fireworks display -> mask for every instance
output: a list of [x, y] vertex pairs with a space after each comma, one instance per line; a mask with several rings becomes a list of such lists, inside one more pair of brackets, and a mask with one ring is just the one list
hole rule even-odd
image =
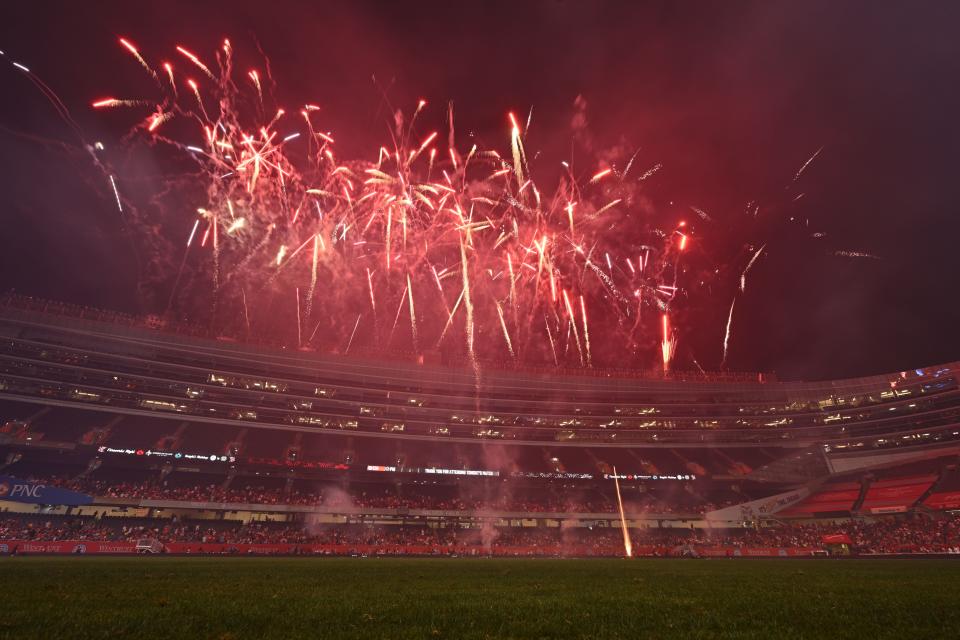
[[[305, 349], [341, 352], [362, 350], [445, 354], [450, 360], [506, 362], [571, 367], [634, 367], [669, 372], [680, 353], [687, 354], [681, 366], [698, 365], [691, 352], [678, 349], [692, 299], [722, 294], [725, 325], [720, 363], [726, 364], [736, 299], [746, 291], [746, 276], [767, 248], [764, 242], [743, 241], [737, 283], [717, 284], [732, 269], [715, 267], [701, 231], [714, 220], [698, 206], [656, 211], [644, 192], [646, 180], [662, 169], [659, 163], [641, 166], [636, 153], [610, 153], [579, 170], [558, 158], [551, 189], [537, 182], [527, 150], [531, 115], [503, 114], [502, 147], [484, 148], [457, 138], [453, 105], [434, 111], [424, 99], [394, 114], [389, 140], [365, 160], [341, 158], [337, 148], [338, 133], [328, 129], [316, 103], [287, 109], [272, 104], [270, 67], [237, 70], [229, 39], [208, 57], [176, 44], [169, 58], [153, 63], [129, 38], [119, 38], [119, 45], [152, 79], [150, 97], [96, 97], [89, 102], [94, 110], [128, 109], [133, 115], [124, 144], [147, 143], [173, 167], [149, 208], [124, 193], [122, 172], [113, 167], [99, 142], [94, 153], [126, 225], [144, 236], [167, 292], [156, 315], [205, 324], [221, 335], [270, 340]], [[822, 147], [791, 177], [795, 184]], [[750, 202], [746, 214], [756, 219], [760, 205]], [[850, 258], [869, 254], [834, 252]]]

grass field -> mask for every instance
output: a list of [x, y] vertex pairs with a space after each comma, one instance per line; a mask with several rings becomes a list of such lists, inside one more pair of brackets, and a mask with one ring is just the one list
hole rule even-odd
[[780, 638], [954, 638], [960, 636], [960, 561], [916, 560], [807, 561], [803, 560], [590, 560], [195, 558], [15, 558], [0, 558], [0, 638], [140, 638], [281, 639], [337, 637], [350, 638]]

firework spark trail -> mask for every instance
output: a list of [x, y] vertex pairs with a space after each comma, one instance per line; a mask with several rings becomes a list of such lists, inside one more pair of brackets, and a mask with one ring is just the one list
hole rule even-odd
[[122, 107], [129, 107], [150, 106], [147, 101], [136, 99], [121, 99], [109, 97], [105, 98], [99, 99], [91, 103], [91, 107], [98, 109]]
[[120, 196], [119, 194], [114, 176], [109, 174], [109, 179], [115, 198], [118, 210], [122, 215], [123, 209]]
[[552, 355], [555, 366], [559, 366], [555, 342], [553, 336], [548, 319], [546, 315], [544, 315], [544, 320], [546, 331], [548, 337]]
[[525, 182], [524, 175], [524, 160], [520, 129], [512, 112], [508, 115], [512, 125], [511, 134], [511, 146], [513, 161], [513, 167], [517, 180], [517, 184], [521, 185]]
[[186, 57], [195, 65], [200, 69], [213, 81], [218, 81], [217, 77], [211, 72], [209, 68], [200, 61], [199, 58], [189, 51], [180, 46], [176, 46], [177, 51]]
[[587, 319], [587, 315], [583, 295], [579, 299], [581, 311], [581, 318], [583, 326], [584, 338], [587, 361], [587, 365], [588, 367], [592, 366], [592, 360], [588, 326]]
[[407, 275], [407, 290], [408, 294], [407, 297], [409, 304], [409, 312], [411, 324], [412, 339], [415, 351], [418, 351], [417, 326], [416, 315], [414, 305], [414, 294], [409, 273]]
[[395, 331], [399, 321], [399, 318], [404, 306], [404, 303], [409, 293], [409, 287], [405, 287], [402, 295], [398, 305], [397, 311], [395, 316], [395, 320], [392, 326], [389, 336], [387, 340], [388, 346], [392, 340]]
[[865, 258], [877, 260], [881, 258], [873, 254], [868, 253], [860, 251], [840, 250], [841, 251], [836, 251], [832, 254], [839, 257], [861, 258]]
[[672, 359], [675, 352], [676, 340], [670, 329], [668, 316], [665, 312], [662, 316], [662, 332], [661, 349], [663, 366], [663, 370], [665, 374], [669, 372]]
[[590, 181], [591, 184], [595, 184], [605, 177], [611, 174], [613, 170], [609, 168], [607, 168], [593, 175]]
[[500, 303], [496, 301], [495, 302], [505, 342], [511, 357], [512, 358], [516, 358], [512, 343]]
[[565, 288], [562, 292], [564, 303], [568, 316], [568, 330], [572, 330], [575, 342], [579, 355], [581, 365], [585, 365], [584, 354], [581, 345], [578, 328], [577, 327], [575, 315], [566, 290]]
[[344, 353], [345, 355], [348, 354], [358, 327], [362, 314], [358, 314], [354, 327], [351, 333], [346, 347]]
[[169, 62], [164, 62], [163, 66], [166, 72], [170, 87], [175, 99], [177, 97], [178, 93], [172, 66]]
[[745, 292], [746, 281], [746, 277], [747, 273], [751, 268], [755, 262], [759, 257], [766, 247], [766, 243], [756, 251], [756, 252], [746, 266], [744, 270], [741, 275], [740, 282], [740, 288], [741, 292]]
[[255, 70], [251, 70], [248, 75], [256, 88], [257, 93], [259, 101], [262, 103], [263, 99], [262, 87], [260, 82], [259, 73]]
[[618, 508], [619, 512], [624, 545], [625, 557], [629, 558], [633, 556], [632, 549], [632, 544], [626, 523], [622, 499], [616, 467], [613, 467], [613, 474], [615, 483], [615, 487], [618, 503]]
[[299, 287], [295, 287], [296, 305], [297, 334], [298, 340], [298, 348], [302, 347], [301, 324], [300, 300]]
[[463, 292], [466, 315], [466, 335], [468, 356], [476, 369], [476, 361], [474, 339], [474, 313], [470, 290], [470, 281], [468, 273], [468, 264], [462, 234], [460, 240], [461, 267], [463, 286]]
[[[188, 79], [187, 83], [190, 87], [195, 97], [197, 103], [200, 109], [202, 114], [205, 121], [210, 121], [209, 115], [207, 113], [202, 100], [197, 83], [193, 79]], [[259, 168], [259, 161], [257, 165]]]
[[732, 321], [736, 299], [736, 297], [734, 297], [731, 303], [727, 320], [723, 345], [723, 354], [721, 363], [721, 367], [725, 366], [727, 360], [729, 344], [731, 333]]
[[318, 277], [318, 263], [320, 240], [320, 234], [314, 235], [312, 262], [311, 275], [311, 280], [308, 292], [306, 308], [306, 318], [309, 319], [312, 317], [312, 305]]
[[620, 198], [618, 198], [608, 203], [599, 209], [594, 215], [597, 216], [614, 207], [621, 203], [623, 200]]
[[694, 206], [690, 206], [689, 208], [696, 213], [702, 219], [707, 222], [713, 221], [707, 212], [699, 208]]
[[141, 55], [135, 46], [127, 40], [123, 38], [119, 38], [120, 44], [130, 52], [147, 72], [152, 76], [155, 81], [159, 82], [159, 78], [157, 74], [148, 64]]
[[454, 306], [450, 312], [449, 310], [447, 321], [437, 341], [437, 345], [439, 346], [453, 322], [453, 319], [460, 304], [463, 299], [463, 291], [462, 289]]
[[510, 288], [509, 299], [514, 312], [514, 319], [516, 319], [517, 307], [516, 286], [516, 277], [513, 265], [512, 255], [508, 252], [507, 254], [508, 270], [510, 281]]
[[608, 288], [609, 292], [615, 296], [619, 300], [627, 305], [630, 304], [629, 300], [621, 293], [614, 283], [611, 277], [589, 260], [587, 260], [585, 266], [591, 269], [592, 271], [603, 284]]
[[370, 269], [366, 268], [367, 281], [369, 290], [369, 296], [372, 312], [376, 315], [376, 305], [372, 280], [372, 275]]
[[245, 322], [247, 331], [248, 337], [250, 333], [250, 322], [245, 289], [241, 289], [243, 306]]
[[800, 168], [796, 173], [793, 178], [792, 182], [796, 182], [807, 168], [817, 157], [820, 154], [824, 147], [822, 145]]

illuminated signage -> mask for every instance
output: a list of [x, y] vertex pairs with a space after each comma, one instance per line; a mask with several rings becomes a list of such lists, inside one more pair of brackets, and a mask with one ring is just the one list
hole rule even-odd
[[391, 472], [414, 473], [441, 475], [472, 476], [495, 477], [500, 475], [499, 471], [481, 470], [455, 469], [401, 467], [399, 470], [396, 466], [368, 465], [366, 471], [381, 472]]
[[235, 462], [237, 457], [233, 456], [210, 454], [202, 454], [164, 451], [160, 451], [149, 449], [117, 448], [104, 446], [100, 446], [97, 452], [102, 453], [134, 456], [148, 458], [154, 458], [177, 460], [202, 461], [213, 462]]
[[582, 479], [586, 480], [595, 478], [592, 474], [586, 473], [554, 472], [513, 472], [510, 476], [517, 477], [543, 479]]
[[696, 480], [696, 475], [690, 474], [658, 474], [650, 475], [628, 474], [604, 474], [602, 478], [610, 480], [614, 479], [623, 480], [651, 480], [655, 481], [662, 480]]

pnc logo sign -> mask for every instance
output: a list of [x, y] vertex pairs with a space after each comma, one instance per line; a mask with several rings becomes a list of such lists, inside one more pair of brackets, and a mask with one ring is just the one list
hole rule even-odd
[[5, 482], [0, 482], [0, 497], [18, 498], [41, 498], [46, 485], [40, 484], [12, 484]]

